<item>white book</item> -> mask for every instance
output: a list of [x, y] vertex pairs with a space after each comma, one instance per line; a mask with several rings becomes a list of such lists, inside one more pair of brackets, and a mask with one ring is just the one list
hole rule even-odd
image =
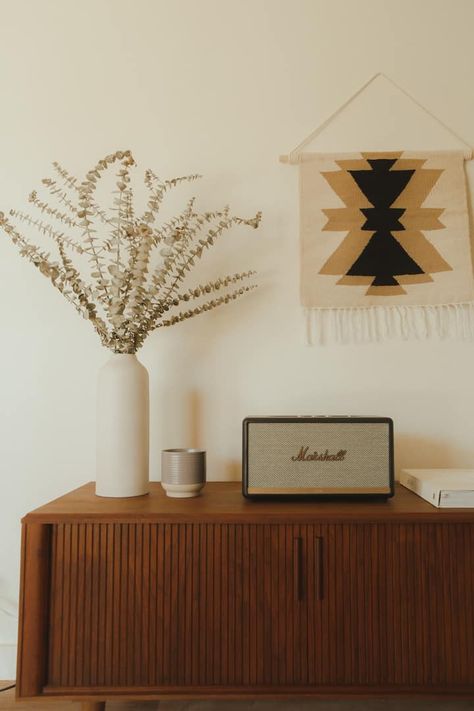
[[400, 483], [436, 507], [443, 508], [474, 508], [474, 470], [464, 469], [402, 469], [400, 473]]

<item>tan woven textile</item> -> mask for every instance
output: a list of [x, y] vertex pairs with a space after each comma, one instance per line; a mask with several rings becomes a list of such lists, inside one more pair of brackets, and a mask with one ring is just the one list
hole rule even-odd
[[356, 309], [375, 308], [380, 321], [380, 307], [431, 307], [430, 317], [433, 321], [433, 306], [468, 304], [474, 301], [474, 290], [463, 152], [392, 152], [336, 154], [301, 154], [300, 160], [301, 292], [302, 305], [309, 309]]

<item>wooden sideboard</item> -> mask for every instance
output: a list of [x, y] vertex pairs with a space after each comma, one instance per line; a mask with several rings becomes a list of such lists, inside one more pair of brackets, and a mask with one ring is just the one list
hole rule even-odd
[[293, 696], [416, 696], [474, 698], [474, 510], [437, 510], [401, 486], [389, 502], [253, 502], [242, 498], [239, 483], [209, 483], [197, 499], [166, 499], [160, 485], [153, 482], [150, 495], [131, 499], [97, 499], [90, 483], [25, 516], [23, 523], [17, 696], [22, 699], [40, 697], [82, 700], [86, 709], [102, 709], [105, 699], [220, 698], [273, 698]]

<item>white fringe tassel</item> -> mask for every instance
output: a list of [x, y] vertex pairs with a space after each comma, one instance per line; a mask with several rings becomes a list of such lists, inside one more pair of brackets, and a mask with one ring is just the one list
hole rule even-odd
[[394, 340], [428, 339], [432, 338], [443, 339], [474, 340], [474, 302], [427, 306], [403, 306], [356, 308], [309, 308], [305, 310], [307, 341], [309, 345], [323, 345], [329, 343], [365, 343]]

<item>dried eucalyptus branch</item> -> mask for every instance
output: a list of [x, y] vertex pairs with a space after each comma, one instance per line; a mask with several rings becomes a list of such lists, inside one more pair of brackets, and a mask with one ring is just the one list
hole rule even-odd
[[230, 293], [205, 303], [200, 307], [181, 312], [159, 323], [157, 327], [163, 327], [172, 325], [192, 317], [204, 311], [208, 311], [220, 305], [226, 304], [253, 289], [256, 288], [256, 285], [251, 285], [246, 287], [242, 287]]
[[80, 244], [69, 238], [65, 237], [64, 233], [57, 232], [51, 224], [47, 223], [42, 220], [33, 218], [29, 215], [21, 211], [12, 209], [9, 214], [20, 222], [22, 222], [34, 227], [40, 232], [50, 237], [59, 244], [66, 245], [81, 255], [85, 251]]
[[77, 223], [75, 219], [55, 208], [51, 208], [48, 204], [39, 200], [38, 196], [36, 191], [32, 191], [28, 199], [32, 203], [38, 208], [40, 212], [51, 216], [58, 220], [64, 224], [70, 227], [77, 227]]
[[[261, 212], [248, 220], [231, 214], [228, 206], [221, 210], [199, 213], [195, 208], [195, 198], [191, 198], [179, 213], [159, 223], [161, 208], [167, 193], [185, 183], [191, 183], [202, 177], [196, 174], [161, 181], [152, 170], [145, 170], [144, 183], [148, 193], [145, 212], [137, 217], [130, 171], [137, 165], [129, 150], [113, 153], [100, 160], [80, 182], [58, 163], [52, 163], [57, 179], [47, 177], [41, 182], [48, 194], [47, 199], [42, 199], [36, 190], [30, 193], [29, 201], [41, 216], [36, 217], [19, 210], [10, 210], [8, 216], [0, 212], [0, 226], [23, 255], [41, 271], [85, 319], [90, 321], [105, 346], [117, 353], [136, 353], [152, 330], [172, 325], [235, 300], [252, 289], [256, 285], [234, 286], [253, 277], [256, 272], [250, 271], [233, 274], [186, 289], [186, 279], [206, 250], [211, 248], [222, 234], [235, 225], [259, 227]], [[18, 230], [17, 223], [33, 229], [53, 241], [58, 252], [57, 260], [24, 237]], [[115, 164], [116, 168], [112, 207], [106, 208], [99, 205], [96, 195], [97, 186]], [[180, 304], [198, 300], [196, 307], [172, 313]], [[205, 301], [207, 295], [222, 292], [218, 297]], [[75, 253], [77, 264], [73, 263], [68, 252]]]

